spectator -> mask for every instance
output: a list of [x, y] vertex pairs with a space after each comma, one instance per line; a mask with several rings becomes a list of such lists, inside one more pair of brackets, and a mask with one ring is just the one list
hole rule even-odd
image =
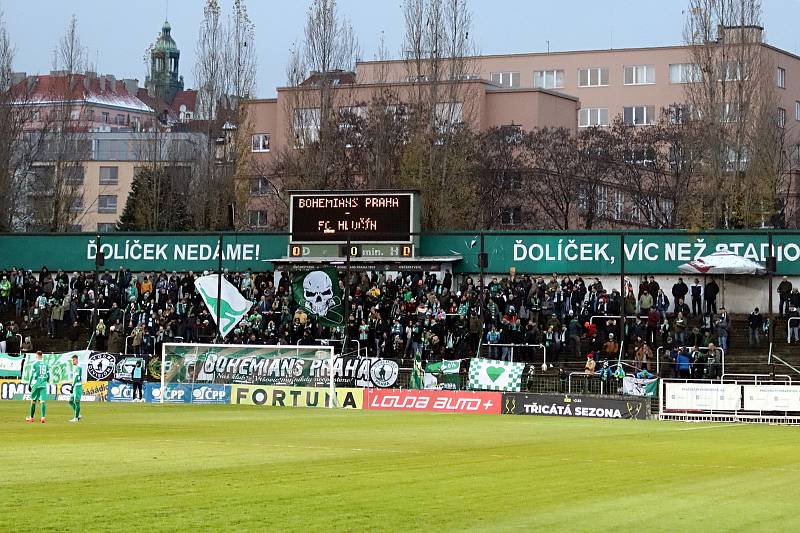
[[653, 299], [648, 290], [644, 290], [639, 298], [639, 316], [643, 316], [647, 314], [653, 306]]
[[706, 377], [709, 379], [718, 379], [720, 376], [720, 366], [721, 354], [718, 348], [712, 343], [708, 344], [707, 366]]
[[763, 318], [757, 306], [748, 318], [749, 338], [749, 347], [760, 346], [760, 340], [759, 333], [764, 324]]
[[728, 351], [728, 340], [730, 324], [728, 314], [726, 309], [723, 306], [720, 310], [720, 314], [716, 321], [716, 331], [717, 341], [721, 349]]
[[661, 315], [664, 316], [667, 314], [670, 302], [667, 296], [663, 291], [664, 290], [659, 289], [656, 298], [655, 305]]
[[619, 344], [615, 340], [613, 332], [608, 334], [608, 340], [604, 343], [603, 348], [603, 355], [604, 359], [613, 359], [618, 357], [619, 353]]
[[691, 295], [692, 299], [692, 317], [696, 316], [702, 313], [702, 305], [703, 287], [700, 283], [698, 278], [695, 278], [694, 282], [690, 288]]
[[69, 349], [70, 351], [74, 351], [78, 349], [78, 344], [80, 337], [80, 328], [79, 323], [76, 319], [73, 323], [68, 333]]
[[682, 309], [678, 309], [679, 303], [682, 303], [689, 291], [688, 287], [681, 277], [679, 277], [677, 282], [673, 286], [671, 290], [675, 307], [674, 311], [676, 315]]
[[789, 341], [792, 345], [800, 340], [800, 314], [795, 306], [790, 304], [789, 309], [787, 316], [788, 321], [789, 325]]
[[687, 336], [687, 330], [688, 324], [683, 312], [684, 311], [678, 311], [675, 321], [674, 325], [675, 329], [675, 341], [677, 345], [682, 346], [686, 344]]
[[677, 353], [676, 358], [676, 366], [678, 373], [679, 378], [684, 379], [689, 379], [691, 376], [691, 359], [689, 354], [686, 348], [682, 347]]
[[123, 351], [124, 341], [117, 326], [113, 325], [109, 327], [108, 348], [109, 353], [122, 353]]
[[778, 286], [777, 291], [779, 295], [779, 314], [782, 319], [785, 315], [789, 307], [790, 297], [793, 289], [792, 284], [788, 279], [787, 276], [783, 276], [782, 280]]
[[709, 282], [706, 285], [703, 291], [706, 303], [706, 312], [713, 315], [717, 314], [717, 310], [716, 299], [719, 292], [719, 288], [714, 278], [711, 278]]

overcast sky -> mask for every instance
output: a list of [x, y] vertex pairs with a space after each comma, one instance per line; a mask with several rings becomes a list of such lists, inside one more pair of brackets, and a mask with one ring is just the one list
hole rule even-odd
[[[487, 54], [546, 51], [548, 40], [552, 51], [680, 44], [682, 37], [683, 13], [687, 0], [471, 0], [474, 17], [474, 32], [480, 51]], [[98, 72], [139, 79], [142, 85], [146, 73], [142, 55], [159, 32], [166, 13], [167, 0], [0, 0], [9, 33], [16, 48], [15, 70], [41, 74], [50, 70], [54, 49], [72, 13], [77, 16], [82, 40], [88, 49], [90, 62], [97, 63]], [[276, 86], [285, 85], [285, 66], [292, 43], [301, 40], [306, 12], [312, 0], [249, 0], [247, 4], [256, 28], [258, 63], [258, 96], [274, 97]], [[403, 31], [400, 0], [339, 0], [339, 11], [350, 18], [358, 35], [363, 59], [373, 59], [382, 31], [389, 49], [397, 56], [402, 45]], [[169, 0], [169, 16], [173, 35], [181, 52], [181, 72], [188, 88], [194, 87], [194, 51], [204, 0]], [[797, 54], [800, 38], [796, 28], [800, 17], [800, 0], [763, 0], [767, 42]], [[233, 0], [220, 0], [226, 12]]]

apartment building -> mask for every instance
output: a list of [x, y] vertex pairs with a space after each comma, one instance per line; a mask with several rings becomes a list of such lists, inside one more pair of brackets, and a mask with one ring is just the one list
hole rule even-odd
[[[199, 152], [207, 145], [204, 135], [199, 133], [171, 133], [167, 134], [151, 133], [116, 132], [112, 133], [89, 133], [80, 135], [78, 141], [86, 146], [90, 152], [70, 167], [68, 181], [77, 191], [71, 207], [73, 218], [72, 231], [97, 232], [113, 232], [122, 213], [130, 191], [133, 180], [140, 167], [157, 164], [170, 167], [186, 175], [187, 184], [192, 171], [192, 164], [197, 160]], [[56, 170], [54, 165], [45, 160], [37, 163], [34, 168], [35, 175], [27, 195], [28, 204], [35, 209], [38, 203], [45, 202], [53, 189], [47, 186]], [[27, 227], [30, 232], [41, 228]]]

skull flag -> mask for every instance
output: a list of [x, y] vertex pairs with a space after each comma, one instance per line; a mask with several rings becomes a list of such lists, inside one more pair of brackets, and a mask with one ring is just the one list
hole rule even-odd
[[338, 278], [338, 271], [334, 268], [322, 268], [317, 270], [304, 273], [296, 273], [292, 283], [293, 296], [298, 306], [305, 310], [308, 314], [324, 325], [333, 327], [344, 325], [344, 310]]
[[252, 305], [235, 287], [223, 277], [221, 284], [221, 298], [217, 297], [218, 279], [216, 274], [199, 277], [195, 281], [195, 286], [215, 321], [217, 317], [217, 307], [219, 303], [220, 317], [218, 329], [222, 337], [226, 337], [242, 319], [250, 309]]

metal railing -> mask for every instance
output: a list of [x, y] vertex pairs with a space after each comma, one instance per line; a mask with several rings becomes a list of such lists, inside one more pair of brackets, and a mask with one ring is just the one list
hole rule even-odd
[[[541, 348], [543, 353], [543, 364], [547, 364], [547, 358], [546, 349], [545, 345], [541, 344], [530, 344], [490, 343], [487, 342], [484, 346], [489, 347], [489, 352], [491, 355], [491, 348], [495, 347], [502, 348], [511, 348], [510, 359], [511, 362], [514, 362], [514, 348], [519, 347], [524, 349], [527, 348]], [[500, 358], [493, 358], [496, 359]]]
[[770, 379], [760, 381], [765, 382], [775, 382], [777, 378], [787, 378], [782, 381], [788, 381], [789, 385], [792, 383], [792, 379], [790, 375], [786, 374], [750, 374], [732, 373], [727, 374], [723, 374], [720, 379], [723, 381], [728, 377], [741, 381], [743, 377], [746, 378], [753, 378], [754, 384], [759, 384], [759, 377], [765, 377]]
[[[153, 347], [153, 351], [151, 355], [155, 355], [155, 336], [149, 335], [144, 335], [143, 338], [143, 342], [145, 338], [147, 338], [151, 339], [152, 347]], [[125, 337], [124, 352], [124, 354], [128, 355], [128, 339], [132, 338], [135, 336], [132, 334]]]
[[[662, 350], [664, 350], [664, 346], [657, 348], [656, 353], [656, 374], [660, 376], [660, 355]], [[721, 354], [721, 365], [722, 375], [726, 374], [725, 373], [725, 350], [717, 346], [714, 350], [718, 350]], [[697, 349], [701, 351], [709, 351], [708, 347], [698, 347]]]

